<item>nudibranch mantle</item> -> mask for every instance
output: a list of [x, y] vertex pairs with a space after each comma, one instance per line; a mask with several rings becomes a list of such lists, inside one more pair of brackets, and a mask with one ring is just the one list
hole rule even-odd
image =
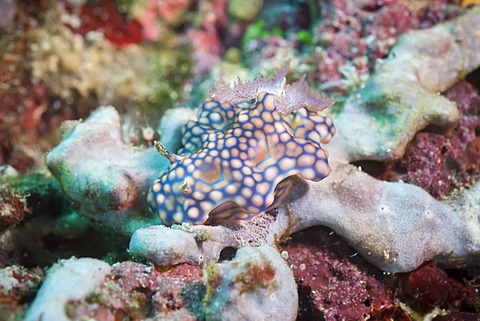
[[167, 155], [173, 164], [169, 169], [160, 173], [158, 179], [154, 181], [148, 195], [148, 203], [151, 210], [159, 216], [163, 223], [169, 225], [174, 223], [187, 222], [195, 224], [217, 224], [225, 221], [234, 222], [248, 222], [254, 217], [272, 208], [279, 206], [290, 190], [291, 184], [290, 176], [299, 175], [307, 180], [318, 181], [326, 177], [330, 171], [327, 158], [327, 152], [321, 148], [321, 143], [327, 143], [336, 132], [331, 118], [319, 115], [317, 111], [301, 107], [286, 115], [279, 112], [276, 102], [279, 96], [262, 91], [256, 99], [232, 103], [207, 100], [198, 112], [198, 119], [185, 124], [183, 140], [184, 148], [177, 154]]

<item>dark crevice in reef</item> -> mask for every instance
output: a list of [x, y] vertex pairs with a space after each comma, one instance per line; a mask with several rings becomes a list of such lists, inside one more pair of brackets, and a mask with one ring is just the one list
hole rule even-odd
[[386, 164], [382, 162], [376, 161], [364, 160], [366, 161], [361, 161], [353, 162], [352, 164], [356, 166], [361, 168], [362, 170], [363, 171], [374, 177], [377, 177], [386, 171]]
[[480, 68], [477, 68], [477, 69], [467, 75], [465, 79], [469, 83], [480, 93]]
[[298, 288], [299, 304], [299, 308], [297, 317], [297, 321], [317, 320], [320, 321], [325, 320], [323, 314], [316, 308], [311, 295], [312, 293], [312, 287], [304, 285], [300, 282], [297, 283]]
[[226, 247], [220, 252], [220, 256], [219, 257], [218, 262], [229, 261], [231, 261], [235, 256], [237, 252], [237, 249], [233, 247]]
[[38, 266], [43, 267], [52, 265], [59, 259], [66, 259], [72, 256], [81, 257], [90, 257], [103, 259], [111, 263], [129, 258], [126, 249], [129, 241], [128, 237], [120, 235], [75, 213], [70, 203], [64, 196], [58, 183], [54, 178], [35, 174], [7, 182], [7, 186], [24, 196], [28, 210], [23, 221], [3, 233], [0, 242], [0, 267], [17, 264], [30, 268]]

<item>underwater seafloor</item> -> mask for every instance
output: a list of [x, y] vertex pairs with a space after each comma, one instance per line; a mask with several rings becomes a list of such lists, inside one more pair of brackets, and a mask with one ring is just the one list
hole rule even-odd
[[[480, 320], [480, 99], [480, 3], [474, 0], [282, 0], [50, 0], [40, 1], [0, 0], [0, 320], [467, 320]], [[227, 196], [261, 214], [243, 225], [235, 221], [243, 212], [227, 216], [215, 210], [206, 225], [199, 219]], [[212, 173], [223, 167], [219, 179], [207, 175], [201, 190], [184, 171], [201, 169], [207, 162]], [[221, 109], [238, 102], [235, 116], [226, 121], [227, 112], [209, 110], [212, 104], [201, 105], [209, 97], [224, 99]], [[244, 131], [234, 132], [246, 123], [272, 135], [265, 143]], [[237, 152], [267, 143], [269, 156], [259, 162], [256, 152]], [[280, 123], [295, 129], [270, 142]], [[255, 97], [270, 80], [276, 86], [271, 95]], [[280, 101], [296, 110], [287, 116], [280, 115]], [[165, 151], [193, 157], [186, 169], [178, 169], [185, 159]], [[175, 215], [168, 214], [173, 200], [180, 204]], [[231, 148], [227, 137], [236, 136], [240, 144]], [[330, 118], [337, 129], [333, 138], [323, 131], [331, 130]], [[336, 104], [318, 112], [319, 104], [329, 105], [333, 97]], [[156, 181], [159, 171], [167, 172], [165, 181]], [[308, 123], [317, 126], [311, 131], [301, 129]], [[319, 136], [323, 143], [304, 143]], [[271, 100], [277, 102], [277, 109], [269, 110]], [[161, 141], [160, 156], [153, 142]], [[272, 208], [273, 194], [281, 201]], [[313, 164], [311, 152], [321, 156]], [[237, 81], [237, 87], [230, 87], [225, 82]], [[152, 214], [149, 206], [162, 215]], [[278, 189], [272, 190], [285, 177]]]

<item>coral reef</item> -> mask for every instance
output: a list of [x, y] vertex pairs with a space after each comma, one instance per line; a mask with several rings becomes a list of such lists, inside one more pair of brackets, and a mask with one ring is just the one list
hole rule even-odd
[[68, 108], [62, 109], [58, 108], [60, 102], [50, 95], [42, 84], [34, 84], [31, 78], [31, 71], [25, 68], [25, 56], [27, 52], [27, 39], [20, 38], [21, 30], [30, 30], [29, 21], [17, 24], [17, 34], [13, 34], [11, 38], [3, 39], [1, 53], [3, 58], [0, 70], [0, 77], [2, 81], [0, 89], [0, 102], [1, 106], [0, 121], [0, 164], [8, 164], [21, 173], [44, 166], [38, 162], [42, 159], [45, 150], [54, 146], [57, 132], [61, 122], [72, 117], [72, 111]]
[[313, 227], [293, 234], [291, 239], [281, 245], [282, 254], [290, 265], [297, 281], [300, 291], [303, 291], [303, 309], [299, 311], [298, 320], [311, 320], [324, 318], [330, 320], [358, 320], [365, 314], [373, 314], [371, 310], [394, 306], [393, 297], [393, 288], [387, 286], [388, 278], [382, 271], [371, 266], [352, 248], [338, 235], [334, 233], [329, 229], [324, 227]]
[[147, 188], [152, 182], [158, 170], [167, 167], [168, 161], [159, 155], [152, 149], [135, 148], [124, 143], [121, 135], [119, 115], [113, 107], [103, 107], [92, 113], [88, 119], [83, 122], [69, 122], [63, 125], [63, 138], [62, 143], [48, 153], [46, 160], [47, 165], [60, 182], [66, 194], [75, 204], [79, 212], [120, 232], [130, 234], [140, 226], [150, 225], [156, 221], [155, 217], [144, 215], [139, 216], [147, 206], [145, 201]]
[[12, 320], [21, 319], [28, 305], [24, 303], [32, 299], [40, 284], [43, 280], [43, 271], [39, 269], [31, 270], [27, 270], [26, 268], [16, 265], [11, 265], [0, 270], [0, 316], [10, 316]]
[[138, 263], [127, 261], [112, 265], [112, 270], [95, 292], [83, 299], [69, 302], [67, 309], [72, 319], [92, 318], [98, 320], [107, 320], [117, 318], [132, 318], [138, 320], [152, 320], [156, 319], [173, 320], [194, 320], [202, 315], [200, 307], [195, 306], [195, 302], [201, 302], [202, 296], [206, 293], [202, 280], [203, 273], [200, 267], [181, 265], [166, 271], [158, 271], [151, 267]]
[[17, 5], [15, 1], [13, 0], [2, 1], [1, 6], [0, 23], [0, 27], [3, 27], [8, 25], [13, 19], [16, 11], [16, 7]]
[[338, 149], [348, 161], [369, 160], [387, 160], [402, 157], [407, 144], [418, 130], [432, 124], [442, 127], [453, 127], [459, 119], [459, 113], [454, 103], [438, 93], [445, 90], [456, 82], [461, 76], [473, 71], [480, 65], [480, 57], [476, 54], [480, 49], [480, 36], [471, 31], [480, 28], [480, 9], [474, 8], [464, 15], [452, 21], [424, 30], [412, 31], [402, 36], [390, 52], [389, 57], [375, 66], [375, 71], [362, 88], [350, 96], [335, 117], [335, 122], [340, 130], [337, 138], [331, 142], [331, 149]]
[[452, 289], [451, 282], [448, 277], [446, 272], [436, 266], [434, 262], [430, 261], [420, 267], [408, 275], [405, 283], [402, 288], [404, 297], [412, 301], [430, 306], [436, 306], [444, 304], [447, 300], [449, 293]]
[[10, 189], [0, 186], [0, 232], [5, 230], [18, 223], [22, 221], [26, 213], [28, 213], [28, 209], [26, 205], [26, 200], [22, 194]]
[[64, 25], [57, 25], [47, 29], [36, 29], [31, 33], [38, 43], [31, 43], [30, 57], [32, 66], [32, 78], [35, 83], [42, 81], [48, 83], [49, 90], [64, 99], [72, 98], [76, 95], [87, 98], [91, 96], [98, 97], [100, 104], [112, 103], [121, 105], [130, 100], [137, 100], [144, 99], [148, 91], [146, 82], [138, 80], [144, 71], [146, 57], [139, 47], [131, 45], [117, 50], [111, 50], [113, 45], [100, 38], [87, 40], [80, 34], [76, 34]]
[[30, 268], [39, 267], [43, 268], [51, 265], [59, 259], [68, 258], [72, 256], [101, 258], [107, 261], [125, 259], [126, 255], [123, 250], [128, 244], [128, 238], [99, 225], [78, 214], [73, 210], [72, 202], [65, 197], [60, 185], [53, 175], [45, 171], [41, 173], [32, 173], [28, 175], [19, 174], [2, 177], [2, 189], [13, 191], [22, 198], [22, 211], [25, 206], [28, 211], [22, 221], [4, 231], [0, 236], [0, 268], [15, 264]]
[[211, 320], [266, 320], [270, 319], [295, 320], [298, 306], [298, 298], [295, 281], [292, 272], [275, 247], [265, 246], [258, 247], [244, 247], [238, 250], [232, 260], [209, 265], [206, 271], [207, 275], [206, 280], [207, 292], [204, 301], [206, 319]]
[[[409, 138], [429, 120], [440, 126], [453, 126], [460, 116], [455, 104], [444, 97], [428, 90], [439, 90], [455, 81], [459, 70], [472, 70], [480, 64], [472, 55], [480, 43], [477, 35], [471, 34], [467, 28], [480, 22], [478, 9], [474, 9], [452, 22], [429, 29], [410, 33], [393, 50], [391, 61], [399, 60], [393, 69], [392, 62], [383, 64], [364, 90], [370, 90], [369, 98], [376, 108], [357, 101], [355, 93], [336, 117], [341, 121], [338, 127], [341, 134], [332, 141], [329, 151], [335, 161], [331, 163], [333, 170], [331, 176], [321, 182], [304, 185], [298, 183], [290, 200], [279, 209], [279, 222], [292, 218], [289, 229], [282, 223], [268, 227], [268, 233], [274, 233], [279, 237], [285, 233], [316, 225], [326, 225], [345, 237], [365, 258], [383, 270], [395, 272], [411, 271], [425, 261], [435, 257], [445, 265], [472, 264], [478, 261], [479, 242], [475, 232], [479, 227], [476, 218], [480, 185], [478, 183], [458, 196], [442, 202], [437, 201], [420, 188], [409, 184], [379, 181], [353, 166], [344, 163], [346, 158], [351, 161], [359, 159], [383, 159], [402, 154]], [[426, 60], [420, 75], [432, 74], [431, 78], [418, 76], [425, 81], [424, 88], [414, 81], [417, 91], [403, 91], [405, 83], [412, 83], [409, 76], [401, 72], [405, 66], [415, 66], [411, 51], [405, 52], [412, 46], [404, 44], [414, 44], [424, 49], [415, 56]], [[238, 245], [238, 231], [223, 226], [225, 232], [233, 236], [205, 241], [218, 244], [204, 249], [213, 249], [214, 253], [202, 253], [203, 258], [214, 258], [219, 256], [218, 246], [224, 242], [224, 247]], [[445, 44], [451, 56], [446, 56], [450, 63], [449, 70], [456, 71], [446, 75], [439, 74], [443, 69], [437, 67], [436, 56], [432, 56], [436, 43]], [[144, 243], [141, 239], [143, 234], [140, 229], [132, 239], [130, 247], [133, 252], [138, 253]], [[384, 105], [398, 111], [394, 115], [378, 106], [384, 96], [392, 97], [394, 103]], [[397, 102], [407, 98], [408, 108], [399, 113]], [[185, 239], [192, 239], [199, 230], [206, 231], [208, 235], [211, 231], [194, 228], [193, 232], [185, 232]], [[165, 249], [173, 248], [173, 244], [164, 243], [157, 251], [163, 253]], [[378, 89], [379, 94], [373, 94], [374, 85], [381, 87], [383, 80], [386, 92]], [[151, 260], [154, 244], [144, 254]], [[428, 56], [421, 54], [427, 47], [432, 50]], [[424, 39], [432, 34], [441, 38], [433, 37], [431, 43]], [[422, 106], [430, 106], [432, 111], [422, 111]], [[275, 241], [271, 237], [263, 239], [264, 243]], [[455, 42], [455, 39], [467, 39], [468, 42]], [[460, 53], [464, 54], [468, 59], [460, 59]], [[402, 79], [390, 75], [405, 75]], [[396, 79], [395, 83], [387, 79]], [[193, 260], [190, 256], [185, 261]]]
[[[119, 9], [122, 9], [113, 0], [104, 0], [101, 7], [87, 2], [80, 7], [75, 6], [74, 2], [66, 5], [67, 12], [79, 11], [78, 20], [74, 22], [70, 20], [69, 27], [76, 33], [80, 35], [84, 38], [88, 37], [88, 33], [93, 34], [96, 32], [103, 34], [104, 38], [116, 46], [121, 47], [131, 44], [136, 44], [142, 42], [142, 30], [141, 25], [136, 19], [126, 19]], [[104, 18], [108, 15], [108, 19]]]
[[[348, 1], [168, 0], [31, 1], [7, 0], [0, 3], [0, 320], [132, 319], [137, 320], [279, 319], [316, 320], [477, 320], [480, 313], [479, 282], [480, 127], [479, 119], [480, 87], [480, 8], [477, 1], [435, 0], [431, 1], [377, 0]], [[168, 211], [159, 211], [168, 224], [197, 214], [203, 223], [219, 225], [164, 225], [147, 207], [163, 207], [163, 197]], [[200, 192], [179, 164], [191, 160], [193, 173], [211, 185]], [[306, 83], [333, 95], [337, 103], [320, 117], [316, 111], [331, 104], [331, 99], [309, 93]], [[321, 152], [320, 169], [309, 167], [308, 143]], [[227, 134], [243, 127], [236, 145], [227, 147]], [[333, 130], [331, 116], [338, 131], [325, 150], [319, 149], [322, 137], [332, 138]], [[255, 128], [267, 137], [256, 141], [242, 125]], [[281, 140], [285, 133], [298, 144], [284, 149]], [[279, 144], [268, 141], [269, 124], [274, 128]], [[286, 65], [271, 78], [266, 75], [290, 60], [289, 74]], [[212, 99], [201, 105], [215, 82]], [[270, 172], [272, 168], [288, 177], [285, 181]], [[251, 220], [245, 224], [230, 221], [244, 216]], [[193, 203], [195, 210], [183, 211], [183, 198], [187, 207]], [[154, 191], [149, 199], [160, 204], [146, 202], [149, 187]], [[180, 211], [170, 201], [175, 192]], [[116, 105], [95, 110], [97, 105]], [[154, 144], [166, 157], [156, 154]]]
[[425, 191], [415, 186], [403, 183], [390, 183], [376, 180], [355, 167], [347, 165], [339, 165], [324, 184], [311, 184], [304, 195], [292, 201], [289, 208], [281, 207], [279, 211], [288, 215], [293, 215], [299, 222], [293, 230], [315, 225], [327, 225], [343, 236], [368, 260], [384, 270], [397, 272], [413, 270], [424, 261], [434, 258], [447, 265], [474, 264], [478, 261], [478, 239], [475, 231], [479, 228], [476, 216], [480, 186], [477, 184], [457, 197], [439, 203]]
[[[458, 318], [462, 320], [468, 320], [468, 317], [478, 317], [480, 310], [479, 303], [479, 295], [475, 289], [477, 282], [475, 275], [479, 272], [477, 267], [459, 270], [444, 270], [438, 267], [434, 262], [430, 261], [420, 266], [417, 270], [405, 275], [400, 275], [397, 287], [399, 297], [422, 314], [427, 314], [439, 307], [450, 312], [444, 318], [448, 320]], [[439, 315], [444, 315], [447, 313], [442, 313]], [[437, 317], [432, 319], [437, 320]]]
[[[413, 270], [424, 261], [435, 258], [444, 264], [452, 266], [477, 263], [479, 259], [478, 253], [479, 243], [476, 231], [480, 228], [476, 219], [480, 184], [476, 185], [457, 198], [442, 202], [437, 201], [421, 188], [408, 184], [379, 181], [351, 165], [337, 165], [331, 175], [321, 183], [302, 184], [300, 180], [296, 181], [289, 197], [279, 209], [279, 214], [275, 222], [267, 226], [266, 234], [271, 236], [259, 239], [260, 244], [267, 244], [273, 242], [284, 234], [317, 225], [328, 226], [347, 239], [363, 257], [383, 270], [394, 272], [404, 272]], [[174, 256], [167, 251], [175, 248], [175, 242], [184, 244], [184, 248], [177, 254], [190, 253], [183, 257], [177, 255], [174, 262], [198, 262], [199, 254], [207, 260], [218, 258], [219, 248], [243, 244], [236, 240], [242, 237], [242, 232], [251, 237], [257, 233], [255, 227], [247, 226], [240, 230], [223, 226], [219, 227], [201, 226], [184, 231], [179, 241], [180, 234], [178, 230], [169, 230], [165, 227], [158, 231], [165, 243], [150, 242], [151, 238], [160, 237], [151, 235], [155, 228], [140, 229], [135, 232], [130, 243], [130, 251], [138, 255], [143, 255], [154, 262], [169, 265], [167, 256]], [[200, 250], [197, 246], [195, 237], [201, 230], [209, 236]], [[231, 236], [220, 238], [214, 237], [219, 233], [218, 229], [223, 229], [223, 233]], [[190, 249], [185, 248], [189, 244]]]
[[444, 132], [425, 130], [416, 134], [412, 142], [410, 142], [403, 157], [396, 161], [386, 164], [384, 172], [376, 175], [377, 178], [392, 181], [402, 181], [414, 184], [421, 187], [437, 198], [444, 197], [454, 189], [474, 182], [480, 173], [478, 147], [479, 140], [476, 134], [480, 127], [480, 119], [478, 115], [478, 107], [480, 103], [480, 96], [474, 87], [466, 81], [462, 80], [446, 92], [445, 96], [457, 104], [460, 113], [460, 119], [457, 126], [451, 130]]
[[[25, 321], [35, 321], [43, 319], [65, 321], [70, 319], [65, 310], [66, 306], [69, 301], [83, 299], [97, 288], [103, 281], [108, 273], [110, 273], [110, 266], [106, 263], [98, 260], [86, 258], [72, 259], [59, 261], [49, 271], [36, 297], [25, 316]], [[64, 286], [65, 283], [70, 286]]]
[[[53, 265], [25, 320], [36, 320], [42, 315], [52, 320], [63, 320], [89, 318], [107, 320], [112, 318], [129, 317], [143, 320], [170, 319], [194, 320], [198, 319], [219, 320], [245, 319], [250, 320], [277, 318], [284, 320], [294, 320], [297, 312], [298, 301], [295, 281], [291, 270], [275, 248], [268, 246], [257, 247], [245, 247], [237, 251], [234, 257], [229, 260], [217, 263], [212, 261], [203, 271], [200, 267], [181, 265], [166, 271], [158, 271], [142, 264], [131, 262], [118, 263], [110, 267], [101, 261], [90, 259], [73, 259]], [[61, 287], [62, 280], [69, 280], [70, 284], [80, 282], [89, 273], [95, 273], [95, 277], [71, 289], [65, 289]]]
[[454, 5], [459, 3], [453, 0], [441, 1], [437, 0], [427, 1], [413, 1], [391, 0], [387, 1], [369, 0], [351, 2], [343, 0], [336, 0], [332, 1], [318, 1], [321, 17], [314, 33], [314, 42], [321, 44], [315, 52], [316, 59], [311, 62], [317, 65], [313, 78], [318, 79], [325, 89], [344, 92], [360, 85], [376, 65], [379, 59], [383, 59], [388, 55], [390, 50], [396, 43], [398, 38], [411, 30], [428, 28], [439, 23], [453, 18], [463, 11]]
[[479, 316], [480, 317], [479, 313], [459, 312], [453, 312], [445, 316], [438, 315], [440, 316], [436, 316], [431, 320], [436, 321], [473, 321], [478, 320]]

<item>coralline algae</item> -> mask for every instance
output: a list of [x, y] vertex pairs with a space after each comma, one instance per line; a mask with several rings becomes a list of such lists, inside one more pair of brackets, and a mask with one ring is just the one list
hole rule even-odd
[[455, 104], [439, 93], [447, 89], [465, 75], [474, 70], [480, 65], [480, 35], [474, 31], [480, 29], [480, 8], [475, 8], [451, 22], [438, 25], [429, 29], [411, 31], [401, 37], [385, 60], [377, 63], [375, 70], [363, 87], [349, 97], [335, 118], [336, 125], [339, 129], [338, 135], [330, 144], [332, 152], [336, 148], [348, 161], [369, 160], [389, 160], [401, 157], [407, 144], [418, 131], [429, 125], [444, 127], [454, 127], [460, 116]]
[[[365, 313], [372, 317], [373, 309], [377, 310], [394, 307], [394, 291], [389, 285], [389, 276], [377, 268], [369, 264], [340, 236], [327, 227], [317, 226], [291, 234], [291, 238], [281, 245], [282, 255], [289, 263], [299, 287], [300, 308], [297, 320], [316, 320], [322, 317], [328, 320], [359, 320]], [[392, 320], [401, 321], [402, 319], [392, 318]]]

